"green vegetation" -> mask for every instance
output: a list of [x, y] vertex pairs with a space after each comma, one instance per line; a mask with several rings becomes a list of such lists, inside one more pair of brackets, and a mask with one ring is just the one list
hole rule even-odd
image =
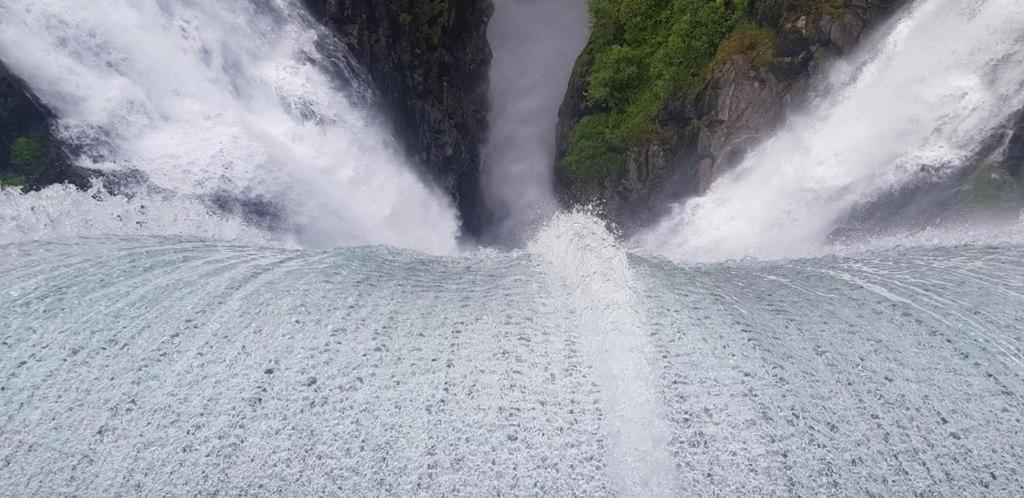
[[721, 45], [714, 59], [713, 68], [738, 55], [749, 54], [752, 62], [757, 66], [766, 67], [775, 59], [775, 46], [776, 34], [772, 29], [760, 27], [748, 20], [740, 23], [729, 37]]
[[970, 181], [960, 193], [960, 199], [963, 205], [970, 208], [981, 209], [1009, 207], [1015, 207], [1023, 197], [1016, 180], [1001, 165], [989, 163], [983, 166], [974, 174]]
[[[49, 160], [48, 140], [44, 137], [33, 136], [29, 137], [19, 137], [10, 144], [10, 151], [5, 170], [0, 169], [0, 187], [10, 187], [27, 188], [30, 178], [46, 165]], [[0, 160], [0, 168], [5, 168], [4, 163]]]
[[26, 178], [20, 175], [6, 173], [0, 172], [0, 188], [9, 187], [16, 187], [24, 189], [28, 186], [28, 182]]
[[[711, 67], [721, 47], [730, 54], [757, 51], [759, 60], [770, 60], [773, 36], [770, 30], [759, 28], [747, 19], [747, 0], [589, 0], [593, 22], [591, 40], [580, 61], [590, 65], [584, 105], [592, 112], [580, 120], [571, 132], [569, 151], [562, 164], [572, 178], [583, 181], [598, 179], [622, 167], [626, 149], [651, 138], [656, 130], [653, 118], [672, 99], [691, 98], [708, 79]], [[733, 42], [723, 46], [727, 39]]]
[[785, 22], [792, 21], [801, 16], [808, 15], [837, 15], [841, 13], [849, 0], [759, 0], [752, 6], [751, 15], [764, 25], [777, 26]]
[[9, 160], [10, 165], [20, 172], [30, 173], [44, 165], [47, 160], [46, 147], [42, 140], [34, 138], [21, 137], [12, 142]]
[[816, 60], [824, 60], [828, 58], [829, 54], [828, 50], [825, 46], [818, 44], [814, 44], [816, 45], [811, 46], [811, 50]]

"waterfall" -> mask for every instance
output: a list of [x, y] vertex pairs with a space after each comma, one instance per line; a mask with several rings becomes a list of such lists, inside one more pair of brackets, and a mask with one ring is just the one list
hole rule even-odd
[[803, 256], [821, 251], [838, 222], [855, 207], [917, 181], [946, 177], [971, 160], [988, 137], [1024, 105], [1024, 5], [1018, 0], [936, 0], [917, 3], [894, 20], [886, 35], [867, 45], [860, 54], [838, 64], [829, 76], [832, 90], [802, 113], [791, 117], [782, 131], [750, 153], [739, 166], [718, 179], [707, 194], [679, 205], [662, 222], [635, 242], [644, 249], [680, 260], [715, 260], [750, 256], [764, 258]]
[[586, 44], [589, 28], [589, 17], [585, 0], [496, 0], [494, 14], [488, 29], [488, 37], [494, 54], [490, 74], [490, 95], [489, 136], [483, 151], [482, 184], [487, 205], [494, 218], [493, 222], [496, 239], [506, 241], [521, 240], [524, 232], [550, 216], [556, 209], [552, 186], [555, 151], [555, 130], [559, 105], [562, 100], [575, 60]]
[[109, 172], [142, 172], [149, 188], [205, 201], [256, 202], [271, 206], [282, 230], [306, 246], [325, 247], [344, 245], [385, 244], [437, 253], [454, 252], [459, 225], [450, 201], [419, 179], [364, 103], [368, 92], [341, 46], [311, 20], [300, 5], [292, 0], [240, 2], [111, 0], [84, 5], [72, 0], [7, 0], [0, 4], [0, 56], [59, 117], [59, 135], [79, 150], [79, 163]]
[[[676, 260], [630, 253], [599, 217], [550, 208], [554, 112], [569, 67], [586, 31], [583, 0], [496, 0], [492, 128], [483, 183], [503, 241], [524, 242], [522, 250], [455, 249], [459, 223], [450, 203], [416, 175], [370, 110], [372, 95], [342, 48], [291, 0], [0, 0], [0, 56], [59, 116], [59, 132], [81, 165], [143, 180], [125, 193], [58, 185], [33, 193], [0, 188], [0, 496], [242, 495], [249, 496], [1024, 496], [1024, 223], [1008, 231], [948, 232], [948, 224], [803, 259], [702, 262], [709, 259], [806, 255], [818, 251], [847, 212], [892, 188], [954, 173], [1024, 102], [1024, 5], [1021, 0], [922, 0], [826, 76], [834, 92], [810, 104], [701, 198], [689, 201], [633, 244]], [[237, 214], [237, 205], [266, 209], [256, 221]]]

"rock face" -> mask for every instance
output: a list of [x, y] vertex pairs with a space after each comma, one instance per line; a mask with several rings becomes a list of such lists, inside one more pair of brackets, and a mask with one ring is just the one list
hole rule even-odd
[[834, 240], [862, 238], [868, 235], [905, 233], [909, 230], [923, 230], [946, 222], [955, 225], [961, 223], [970, 224], [980, 219], [988, 222], [1007, 221], [1017, 224], [1024, 206], [1024, 110], [993, 133], [972, 158], [968, 159], [956, 173], [942, 178], [928, 178], [905, 185], [858, 206], [843, 219], [829, 236]]
[[16, 187], [38, 188], [55, 183], [71, 183], [82, 187], [88, 184], [88, 173], [72, 165], [53, 132], [53, 117], [21, 80], [11, 73], [0, 62], [0, 184]]
[[491, 0], [305, 0], [314, 15], [323, 20], [345, 43], [350, 51], [366, 70], [399, 139], [408, 151], [455, 199], [463, 218], [464, 229], [470, 233], [480, 233], [481, 205], [479, 184], [480, 147], [486, 135], [487, 93], [487, 78], [491, 54], [485, 32], [493, 9]]
[[828, 2], [813, 0], [751, 0], [731, 33], [720, 44], [695, 93], [674, 96], [662, 102], [654, 118], [654, 130], [629, 143], [622, 152], [623, 162], [595, 178], [579, 179], [563, 161], [571, 151], [573, 130], [584, 117], [604, 111], [588, 104], [588, 92], [594, 59], [593, 46], [588, 48], [578, 62], [561, 110], [558, 134], [559, 189], [564, 200], [571, 204], [594, 204], [600, 206], [607, 217], [629, 232], [658, 217], [666, 202], [703, 193], [718, 175], [735, 165], [780, 123], [788, 106], [806, 96], [809, 77], [821, 68], [823, 60], [850, 51], [868, 30], [903, 0], [843, 0]]
[[1002, 163], [1007, 172], [1015, 177], [1022, 183], [1024, 183], [1024, 154], [1024, 112], [1022, 112], [1011, 126]]

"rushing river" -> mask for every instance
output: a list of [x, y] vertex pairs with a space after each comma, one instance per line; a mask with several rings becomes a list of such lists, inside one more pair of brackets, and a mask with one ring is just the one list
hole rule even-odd
[[763, 495], [866, 494], [1012, 495], [1024, 488], [1024, 245], [907, 247], [792, 261], [685, 265], [630, 255], [615, 246], [593, 219], [559, 215], [524, 252], [480, 251], [458, 257], [436, 257], [386, 247], [309, 251], [167, 236], [68, 238], [0, 245], [0, 494], [379, 494], [750, 494]]

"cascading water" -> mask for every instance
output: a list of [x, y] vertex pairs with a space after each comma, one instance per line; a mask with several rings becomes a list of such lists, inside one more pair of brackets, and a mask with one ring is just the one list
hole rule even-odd
[[490, 79], [491, 108], [489, 118], [489, 135], [483, 151], [484, 158], [482, 182], [488, 209], [492, 212], [495, 238], [507, 242], [520, 242], [526, 232], [536, 228], [555, 212], [557, 206], [552, 192], [557, 115], [574, 62], [586, 43], [589, 27], [586, 0], [498, 0], [488, 31], [488, 38], [493, 51]]
[[804, 114], [793, 116], [787, 126], [712, 185], [708, 194], [680, 205], [658, 226], [640, 238], [637, 244], [647, 251], [682, 260], [718, 260], [751, 256], [763, 258], [792, 257], [821, 253], [831, 231], [852, 208], [921, 178], [947, 176], [974, 157], [989, 136], [1024, 105], [1024, 5], [1016, 0], [933, 0], [918, 2], [895, 22], [887, 36], [832, 72], [834, 89]]
[[544, 228], [527, 253], [486, 251], [449, 259], [389, 248], [286, 250], [173, 237], [76, 238], [0, 245], [0, 495], [135, 494], [432, 495], [473, 494], [625, 496], [850, 494], [1018, 495], [1024, 486], [1024, 245], [903, 248], [788, 262], [682, 266], [628, 255], [617, 248], [595, 218], [565, 214]]
[[[1020, 496], [1024, 482], [1024, 230], [925, 232], [902, 238], [878, 239], [810, 259], [684, 264], [627, 253], [596, 217], [581, 213], [554, 214], [521, 252], [477, 249], [452, 258], [381, 245], [314, 250], [303, 246], [376, 242], [441, 252], [451, 250], [457, 225], [450, 209], [410, 174], [360, 109], [342, 96], [312, 44], [317, 32], [291, 4], [272, 2], [107, 1], [88, 8], [56, 0], [17, 2], [0, 2], [0, 52], [60, 114], [64, 135], [84, 145], [89, 159], [108, 169], [138, 168], [157, 186], [128, 198], [58, 186], [28, 195], [0, 191], [0, 495], [551, 495], [556, 496], [865, 495]], [[1001, 114], [991, 106], [992, 91], [1016, 105], [1008, 88], [1018, 54], [1021, 8], [1007, 0], [956, 2], [931, 0], [902, 15], [881, 51], [850, 64], [858, 73], [842, 94], [799, 119], [816, 132], [799, 135], [793, 126], [752, 156], [779, 160], [746, 165], [721, 181], [705, 201], [739, 210], [722, 192], [782, 204], [787, 195], [802, 194], [775, 236], [755, 205], [747, 219], [695, 207], [651, 236], [653, 246], [681, 259], [798, 253], [806, 248], [781, 236], [806, 236], [813, 246], [849, 199], [910, 176], [909, 161], [953, 164]], [[963, 47], [935, 73], [921, 65], [924, 94], [878, 106], [862, 95], [892, 97], [900, 50], [924, 57], [953, 33]], [[282, 209], [299, 244], [211, 208], [205, 199], [225, 193], [269, 199]], [[911, 122], [877, 124], [909, 141], [886, 140], [870, 151], [861, 148], [881, 137], [852, 119], [851, 101]], [[861, 158], [870, 154], [903, 159], [881, 179], [873, 159], [828, 163], [822, 157]], [[740, 233], [727, 238], [711, 226], [738, 220]], [[803, 143], [787, 161], [782, 146]], [[1001, 64], [978, 47], [1003, 53]], [[772, 174], [806, 183], [773, 182]], [[668, 237], [682, 237], [678, 253]]]
[[[193, 197], [253, 199], [271, 203], [282, 212], [286, 228], [306, 246], [386, 244], [438, 253], [454, 252], [458, 225], [455, 212], [443, 195], [435, 194], [415, 176], [391, 142], [356, 101], [362, 84], [356, 75], [343, 73], [348, 62], [323, 55], [316, 47], [324, 38], [300, 5], [293, 1], [219, 2], [172, 0], [141, 2], [122, 0], [88, 5], [69, 0], [6, 0], [0, 4], [0, 59], [29, 83], [42, 100], [59, 115], [62, 136], [81, 147], [90, 166], [110, 171], [137, 170], [144, 173], [150, 185]], [[329, 55], [344, 54], [338, 46]]]
[[624, 495], [647, 496], [672, 496], [678, 494], [669, 449], [669, 428], [664, 424], [656, 389], [657, 377], [651, 364], [652, 350], [627, 253], [621, 249], [601, 221], [591, 216], [555, 214], [530, 243], [530, 251], [537, 256], [546, 271], [569, 297], [564, 307], [571, 310], [576, 339], [585, 354], [601, 392], [603, 411], [607, 417], [604, 427], [609, 447], [609, 473], [615, 490]]

